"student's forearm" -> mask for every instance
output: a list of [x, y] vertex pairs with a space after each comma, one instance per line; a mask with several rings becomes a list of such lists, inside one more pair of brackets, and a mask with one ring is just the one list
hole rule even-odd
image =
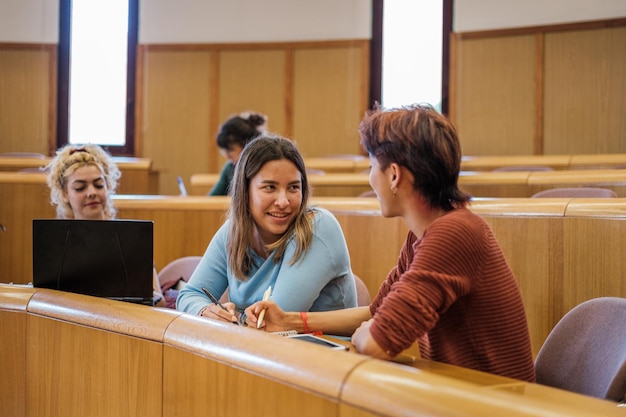
[[361, 323], [371, 318], [369, 307], [358, 307], [354, 308], [331, 311], [317, 312], [306, 312], [306, 327], [301, 313], [297, 312], [289, 312], [286, 319], [288, 327], [301, 333], [306, 332], [321, 331], [325, 334], [348, 336], [352, 335], [355, 329], [359, 327]]

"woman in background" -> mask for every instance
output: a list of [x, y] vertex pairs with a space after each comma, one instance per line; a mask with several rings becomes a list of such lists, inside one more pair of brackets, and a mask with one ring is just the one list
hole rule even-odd
[[47, 167], [48, 173], [47, 182], [51, 192], [51, 203], [56, 206], [57, 217], [66, 219], [107, 220], [115, 218], [116, 212], [111, 197], [115, 192], [121, 173], [109, 154], [97, 145], [68, 145], [58, 151]]
[[235, 166], [244, 147], [250, 140], [266, 131], [267, 117], [261, 114], [255, 113], [241, 113], [241, 114], [230, 118], [222, 124], [216, 138], [217, 144], [220, 150], [228, 160], [221, 172], [218, 181], [209, 193], [209, 195], [228, 195], [233, 176]]
[[[51, 203], [56, 206], [57, 217], [64, 219], [95, 220], [111, 220], [116, 218], [116, 211], [111, 197], [115, 193], [121, 173], [111, 156], [97, 144], [79, 145], [69, 144], [59, 150], [46, 168], [48, 172], [47, 181], [51, 194]], [[153, 269], [153, 287], [154, 299], [158, 300], [157, 305], [164, 305], [162, 293], [155, 270]]]
[[[338, 220], [326, 209], [309, 207], [308, 202], [310, 190], [303, 159], [293, 142], [277, 136], [262, 135], [246, 145], [236, 166], [232, 187], [232, 198], [227, 220], [213, 237], [202, 259], [184, 288], [180, 291], [177, 302], [177, 309], [193, 314], [226, 321], [235, 322], [247, 306], [262, 299], [266, 291], [271, 288], [271, 299], [287, 311], [322, 311], [356, 307], [356, 289], [346, 242]], [[229, 302], [223, 304], [225, 310], [212, 302], [202, 289], [206, 289], [217, 300], [228, 289]]]

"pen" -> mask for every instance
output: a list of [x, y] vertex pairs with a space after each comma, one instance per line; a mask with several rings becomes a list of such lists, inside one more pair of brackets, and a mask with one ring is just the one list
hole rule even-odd
[[[257, 328], [260, 328], [262, 324], [265, 313], [265, 309], [263, 309], [260, 313], [258, 322], [257, 323]], [[267, 301], [269, 299], [271, 292], [272, 287], [270, 285], [267, 290], [265, 292], [263, 296], [263, 301]]]
[[[228, 311], [219, 301], [207, 288], [203, 287], [202, 288], [203, 292], [209, 297], [211, 301], [225, 311]], [[238, 325], [239, 323], [235, 321], [234, 323]]]

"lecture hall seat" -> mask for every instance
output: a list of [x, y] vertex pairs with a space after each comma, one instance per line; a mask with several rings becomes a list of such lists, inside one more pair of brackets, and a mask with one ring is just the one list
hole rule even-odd
[[600, 297], [583, 302], [572, 309], [560, 320], [550, 333], [539, 352], [535, 363], [537, 383], [615, 402], [623, 401], [626, 393], [626, 298], [610, 297]]

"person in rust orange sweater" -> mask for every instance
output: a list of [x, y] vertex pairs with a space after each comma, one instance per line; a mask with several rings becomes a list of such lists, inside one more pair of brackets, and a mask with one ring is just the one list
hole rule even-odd
[[383, 359], [392, 359], [417, 340], [423, 358], [533, 382], [535, 375], [526, 315], [517, 282], [490, 228], [485, 221], [467, 208], [471, 198], [457, 187], [462, 152], [456, 132], [452, 124], [429, 105], [413, 105], [387, 111], [377, 106], [365, 116], [359, 128], [362, 144], [370, 156], [370, 183], [378, 198], [382, 215], [386, 217], [402, 217], [410, 229], [396, 265], [392, 268], [369, 307], [360, 307], [329, 312], [310, 313], [284, 312], [270, 301], [256, 303], [246, 310], [248, 324], [256, 324], [260, 311], [265, 310], [262, 328], [270, 332], [293, 329], [303, 332], [319, 330], [327, 334], [352, 335], [352, 341], [359, 352]]

